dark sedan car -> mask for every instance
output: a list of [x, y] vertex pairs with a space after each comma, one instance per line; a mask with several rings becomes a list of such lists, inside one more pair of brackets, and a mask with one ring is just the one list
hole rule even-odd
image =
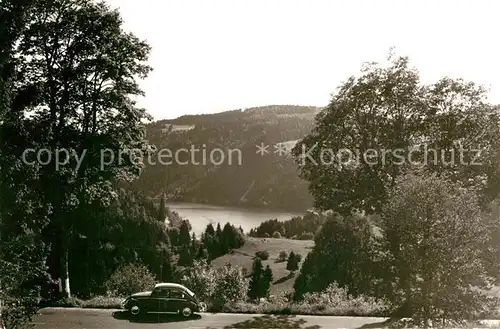
[[130, 312], [132, 315], [137, 316], [148, 313], [159, 314], [179, 314], [185, 317], [190, 317], [193, 313], [205, 311], [205, 305], [199, 302], [194, 293], [184, 286], [179, 284], [171, 283], [160, 283], [155, 285], [154, 289], [150, 291], [136, 293], [126, 298], [122, 303], [122, 307]]

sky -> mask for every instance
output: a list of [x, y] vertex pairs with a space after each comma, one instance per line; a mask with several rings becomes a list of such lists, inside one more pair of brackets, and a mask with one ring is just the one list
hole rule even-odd
[[500, 103], [500, 49], [498, 45], [500, 2], [496, 0], [457, 0], [453, 1], [441, 0], [365, 0], [174, 0], [106, 0], [114, 8], [118, 8], [124, 20], [124, 28], [150, 44], [152, 51], [149, 63], [155, 70], [140, 84], [147, 95], [139, 101], [139, 105], [147, 108], [156, 120], [174, 118], [187, 114], [212, 113], [275, 104], [326, 106], [338, 86], [350, 76], [358, 73], [364, 61], [383, 61], [393, 46], [397, 55], [409, 56], [411, 62], [420, 72], [423, 83], [431, 83], [444, 76], [471, 80], [488, 88], [491, 103]]

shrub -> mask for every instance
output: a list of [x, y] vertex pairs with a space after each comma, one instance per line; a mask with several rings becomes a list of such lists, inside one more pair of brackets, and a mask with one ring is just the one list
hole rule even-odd
[[453, 325], [475, 316], [489, 308], [495, 309], [496, 299], [476, 291], [474, 287], [487, 287], [495, 278], [488, 273], [488, 265], [491, 261], [484, 258], [493, 248], [491, 237], [492, 223], [481, 213], [478, 198], [472, 190], [463, 189], [461, 184], [451, 182], [435, 174], [424, 176], [409, 174], [398, 179], [396, 185], [383, 209], [381, 220], [383, 230], [384, 248], [391, 274], [386, 281], [390, 290], [387, 294], [398, 309], [399, 314], [412, 317], [413, 325], [426, 327], [435, 320], [446, 320]]
[[[0, 321], [0, 329], [2, 326], [1, 320], [6, 328], [23, 328], [31, 322], [33, 316], [37, 313], [40, 293], [44, 284], [50, 285], [51, 281], [46, 271], [45, 257], [47, 253], [47, 247], [32, 235], [25, 235], [21, 234], [17, 235], [13, 232], [5, 232], [0, 240], [0, 310], [1, 314]], [[2, 222], [3, 218], [0, 219], [0, 224], [4, 224], [7, 222]], [[0, 232], [4, 233], [2, 230], [4, 226], [0, 226]]]
[[260, 259], [265, 261], [266, 260], [269, 258], [269, 253], [266, 251], [258, 251], [255, 253], [256, 257], [260, 258]]
[[362, 316], [386, 313], [389, 309], [389, 304], [384, 301], [362, 295], [355, 297], [349, 295], [347, 289], [339, 287], [337, 283], [334, 282], [321, 292], [306, 293], [303, 300], [297, 304], [300, 309], [301, 305], [304, 309], [311, 308], [318, 311], [327, 311], [331, 314], [349, 314]]
[[243, 268], [237, 267], [233, 267], [228, 264], [222, 268], [215, 269], [209, 265], [204, 261], [195, 261], [193, 267], [189, 268], [181, 280], [181, 283], [189, 287], [199, 298], [203, 302], [207, 304], [209, 310], [216, 311], [227, 310], [231, 304], [237, 303], [245, 300], [248, 287], [248, 279], [245, 278], [245, 274]]
[[215, 289], [216, 279], [216, 274], [213, 269], [204, 259], [200, 261], [195, 261], [192, 267], [188, 269], [184, 275], [181, 279], [181, 283], [185, 285], [196, 294], [199, 299], [204, 302], [208, 304], [211, 297]]
[[313, 233], [309, 232], [305, 232], [303, 233], [298, 236], [298, 240], [314, 240], [315, 235]]
[[387, 317], [390, 310], [390, 304], [383, 300], [378, 300], [372, 297], [367, 297], [362, 295], [355, 297], [348, 294], [347, 289], [341, 288], [335, 283], [330, 285], [321, 292], [310, 293], [306, 294], [304, 299], [299, 302], [292, 301], [292, 297], [283, 292], [270, 297], [263, 302], [258, 303], [240, 302], [231, 305], [231, 311], [243, 313], [274, 314], [298, 314], [346, 316], [374, 316]]
[[117, 296], [115, 297], [126, 296], [140, 291], [151, 290], [155, 283], [155, 279], [146, 266], [139, 264], [127, 264], [129, 265], [122, 266], [116, 270], [105, 284], [105, 286], [111, 296]]
[[299, 269], [299, 264], [301, 260], [301, 256], [300, 254], [296, 254], [292, 251], [289, 255], [287, 262], [287, 264], [286, 269], [292, 272], [293, 272]]
[[283, 262], [287, 260], [288, 255], [286, 251], [282, 251], [279, 253], [278, 260], [279, 262]]
[[264, 233], [263, 237], [265, 238], [269, 238], [271, 236], [267, 233]]
[[245, 300], [249, 285], [249, 281], [246, 278], [241, 267], [234, 267], [227, 263], [225, 266], [216, 270], [215, 273], [217, 273], [215, 283], [215, 289], [210, 299], [210, 302], [212, 311], [220, 311], [227, 310], [232, 305]]
[[274, 238], [280, 239], [282, 237], [280, 232], [276, 231], [275, 231], [272, 236]]
[[121, 304], [122, 298], [117, 297], [97, 296], [82, 302], [80, 307], [87, 308], [114, 309], [121, 308]]

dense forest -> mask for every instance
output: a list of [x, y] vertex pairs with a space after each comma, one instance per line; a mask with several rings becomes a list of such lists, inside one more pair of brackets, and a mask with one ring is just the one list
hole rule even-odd
[[[174, 154], [176, 150], [193, 148], [200, 149], [206, 148], [208, 156], [213, 149], [232, 150], [240, 150], [241, 154], [225, 152], [227, 160], [220, 165], [212, 164], [209, 157], [204, 165], [201, 153], [191, 161], [188, 155], [181, 154], [179, 163], [161, 164], [157, 156], [152, 156], [149, 164], [146, 160], [146, 168], [138, 180], [132, 183], [133, 187], [152, 197], [166, 193], [170, 200], [247, 207], [264, 207], [278, 209], [302, 211], [311, 207], [312, 201], [307, 188], [307, 183], [297, 176], [297, 166], [291, 157], [274, 153], [273, 145], [283, 142], [300, 140], [313, 128], [315, 115], [321, 110], [316, 107], [285, 105], [275, 105], [213, 114], [182, 116], [176, 119], [156, 121], [147, 126], [147, 137], [150, 143], [156, 146], [157, 151], [168, 149]], [[269, 146], [267, 155], [256, 154], [257, 146], [262, 143]], [[184, 129], [175, 130], [176, 126]], [[175, 128], [168, 130], [169, 125]]]
[[262, 223], [256, 228], [250, 230], [249, 236], [265, 238], [266, 237], [273, 237], [277, 236], [290, 239], [307, 240], [313, 240], [315, 235], [325, 222], [327, 214], [309, 211], [303, 216], [298, 216], [285, 221], [279, 221], [276, 219], [271, 219]]

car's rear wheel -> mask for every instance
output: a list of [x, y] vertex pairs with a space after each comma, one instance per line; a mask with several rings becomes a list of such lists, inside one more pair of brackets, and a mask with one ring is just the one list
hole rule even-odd
[[187, 307], [186, 307], [184, 308], [183, 308], [181, 312], [182, 316], [186, 317], [187, 318], [191, 316], [192, 315], [192, 311], [191, 308]]
[[139, 316], [141, 313], [141, 309], [139, 305], [138, 304], [134, 304], [130, 309], [130, 313], [134, 316]]

